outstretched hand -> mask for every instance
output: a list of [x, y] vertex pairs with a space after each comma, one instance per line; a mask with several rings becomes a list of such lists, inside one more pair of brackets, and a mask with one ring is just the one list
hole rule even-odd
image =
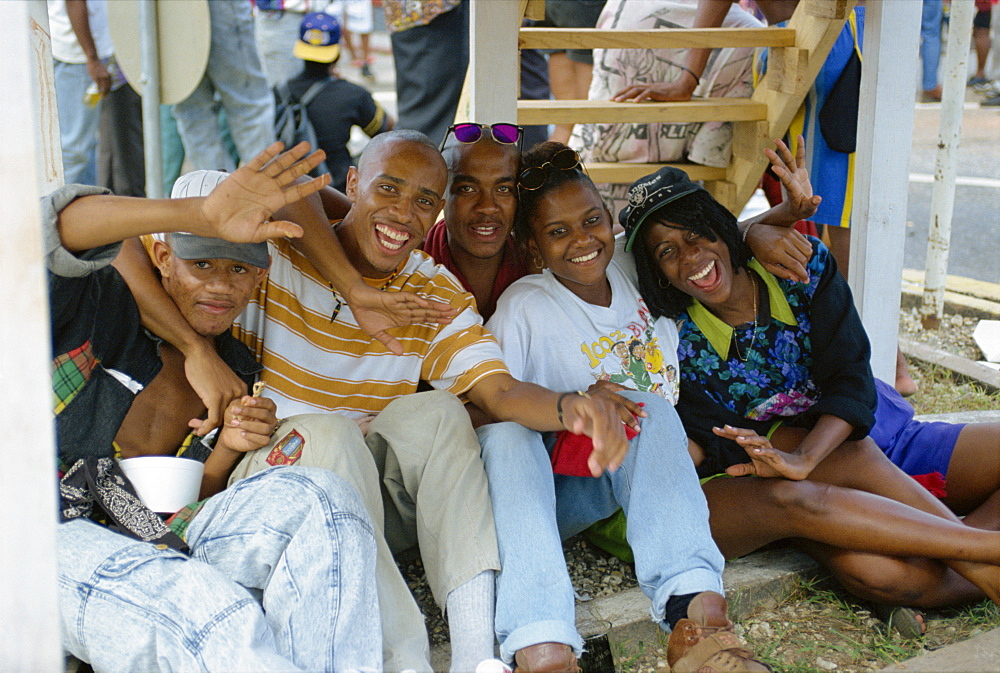
[[787, 210], [788, 219], [792, 222], [812, 217], [817, 211], [822, 199], [819, 195], [814, 195], [808, 171], [805, 165], [805, 140], [800, 134], [797, 139], [797, 150], [794, 156], [784, 142], [779, 139], [774, 141], [778, 151], [767, 148], [763, 151], [770, 161], [774, 172], [781, 182], [785, 192], [783, 203]]
[[330, 175], [325, 175], [297, 184], [296, 179], [306, 174], [326, 158], [322, 149], [307, 155], [310, 146], [303, 142], [282, 154], [283, 144], [276, 142], [259, 154], [251, 161], [235, 171], [215, 188], [202, 204], [203, 230], [192, 233], [226, 239], [235, 242], [257, 242], [276, 237], [300, 237], [304, 231], [299, 225], [286, 221], [270, 221], [271, 214], [284, 206], [316, 192], [330, 182]]
[[403, 355], [403, 348], [399, 341], [387, 332], [391, 328], [426, 322], [450, 324], [459, 311], [447, 304], [427, 299], [410, 292], [383, 292], [366, 284], [360, 283], [352, 290], [347, 302], [360, 328], [384, 344], [389, 351], [397, 355]]
[[615, 405], [623, 422], [637, 433], [642, 431], [637, 417], [645, 417], [649, 414], [644, 411], [642, 403], [638, 403], [617, 393], [631, 389], [611, 381], [602, 379], [592, 384], [586, 392], [593, 397], [597, 396], [606, 398]]
[[604, 396], [593, 397], [578, 395], [564, 397], [563, 408], [563, 419], [566, 429], [575, 434], [583, 434], [591, 437], [593, 449], [588, 459], [588, 467], [593, 477], [600, 477], [606, 469], [613, 471], [618, 469], [626, 456], [629, 446], [616, 405]]
[[792, 480], [806, 479], [811, 471], [811, 466], [797, 454], [786, 452], [773, 448], [769, 440], [752, 430], [732, 427], [727, 425], [722, 428], [713, 428], [713, 432], [720, 437], [732, 440], [744, 448], [752, 462], [733, 465], [726, 469], [727, 474], [735, 477], [752, 475], [768, 478], [782, 477]]

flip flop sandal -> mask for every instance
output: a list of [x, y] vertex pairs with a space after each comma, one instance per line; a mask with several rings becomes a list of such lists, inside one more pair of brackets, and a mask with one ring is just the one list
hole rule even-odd
[[886, 624], [890, 629], [894, 629], [902, 638], [910, 640], [922, 638], [926, 631], [926, 620], [924, 614], [917, 609], [881, 603], [872, 603], [872, 614]]

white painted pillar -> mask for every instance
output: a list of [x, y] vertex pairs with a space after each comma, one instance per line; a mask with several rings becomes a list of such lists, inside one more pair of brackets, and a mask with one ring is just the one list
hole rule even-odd
[[47, 8], [45, 0], [30, 0], [28, 3], [31, 40], [31, 65], [36, 76], [31, 79], [32, 91], [32, 100], [36, 100], [40, 133], [41, 152], [40, 159], [37, 163], [38, 173], [38, 188], [41, 193], [48, 193], [64, 184], [64, 176], [55, 88], [50, 35]]
[[[0, 90], [5, 98], [0, 126], [0, 203], [4, 203], [3, 243], [0, 247], [0, 290], [4, 298], [4, 318], [0, 323], [0, 369], [4, 379], [0, 391], [0, 425], [5, 433], [0, 448], [0, 534], [3, 543], [0, 567], [0, 665], [4, 671], [60, 672], [64, 668], [56, 600], [55, 531], [57, 516], [56, 473], [49, 364], [51, 360], [47, 287], [40, 226], [39, 175], [47, 186], [62, 180], [59, 153], [41, 153], [39, 82], [51, 82], [51, 63], [39, 70], [38, 65], [48, 59], [48, 50], [36, 59], [39, 35], [47, 36], [47, 22], [31, 21], [37, 8], [21, 1], [4, 3], [0, 32], [5, 54], [4, 67], [0, 69]], [[52, 109], [44, 117], [51, 125]]]
[[859, 112], [849, 277], [856, 304], [872, 345], [872, 366], [875, 376], [891, 383], [895, 377], [895, 370], [908, 186], [908, 170], [915, 105], [921, 3], [910, 0], [881, 0], [866, 3], [862, 76]]
[[949, 46], [944, 59], [942, 94], [938, 141], [927, 248], [925, 285], [920, 312], [924, 328], [937, 328], [943, 315], [946, 278], [950, 244], [951, 224], [953, 215], [959, 144], [961, 133], [969, 55], [968, 45], [970, 40], [973, 18], [976, 12], [974, 0], [952, 0], [947, 42]]
[[520, 3], [513, 0], [471, 0], [470, 37], [470, 57], [468, 81], [470, 94], [469, 107], [469, 120], [481, 123], [517, 122], [517, 100], [520, 91], [519, 70], [518, 32], [520, 25]]

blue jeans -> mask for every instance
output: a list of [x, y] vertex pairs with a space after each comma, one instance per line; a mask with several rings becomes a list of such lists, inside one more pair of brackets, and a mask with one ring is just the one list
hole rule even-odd
[[312, 671], [381, 670], [380, 626], [373, 578], [375, 553], [373, 530], [357, 493], [338, 477], [321, 469], [292, 467], [265, 471], [237, 483], [208, 501], [186, 531], [192, 558], [115, 533], [90, 521], [79, 519], [59, 525], [57, 534], [60, 613], [64, 648], [100, 671]]
[[96, 147], [99, 116], [99, 106], [87, 107], [83, 101], [85, 92], [92, 83], [85, 64], [68, 63], [53, 59], [57, 109], [59, 124], [65, 184], [84, 183], [89, 164], [93, 161], [94, 153]]
[[274, 100], [263, 74], [258, 56], [249, 4], [244, 0], [212, 0], [209, 4], [211, 24], [211, 48], [206, 71], [199, 84], [187, 99], [173, 106], [173, 111], [186, 155], [196, 169], [223, 169], [232, 171], [235, 167], [224, 147], [218, 125], [218, 104], [225, 109], [241, 162], [246, 163], [274, 142]]
[[620, 468], [596, 478], [553, 475], [548, 450], [553, 443], [554, 433], [541, 434], [511, 422], [482, 426], [478, 431], [487, 473], [498, 538], [502, 570], [497, 579], [496, 629], [502, 657], [509, 662], [519, 649], [542, 642], [566, 643], [579, 654], [583, 643], [575, 627], [574, 596], [560, 541], [623, 508], [628, 518], [627, 538], [635, 554], [637, 579], [644, 593], [650, 598], [652, 619], [661, 622], [669, 596], [712, 590], [721, 592], [724, 560], [710, 536], [707, 505], [687, 449], [686, 435], [672, 406], [656, 394], [626, 392], [628, 398], [644, 402], [648, 417], [641, 420], [642, 432], [631, 441], [628, 454]]
[[300, 12], [282, 10], [278, 11], [258, 9], [254, 24], [257, 48], [264, 74], [269, 87], [273, 88], [297, 75], [303, 70], [304, 62], [293, 54], [294, 46], [300, 35], [300, 26], [305, 14]]
[[938, 69], [941, 52], [941, 28], [943, 17], [942, 0], [923, 0], [921, 26], [921, 39], [920, 54], [922, 62], [922, 90], [927, 91], [934, 89], [938, 84]]

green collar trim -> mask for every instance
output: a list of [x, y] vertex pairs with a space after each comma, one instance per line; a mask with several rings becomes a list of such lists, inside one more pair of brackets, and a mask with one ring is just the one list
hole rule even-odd
[[[697, 300], [693, 300], [692, 304], [687, 310], [690, 317], [695, 324], [705, 336], [715, 350], [724, 360], [728, 360], [728, 352], [733, 336], [734, 329], [712, 313]], [[775, 277], [763, 268], [756, 259], [752, 259], [749, 265], [764, 281], [768, 291], [769, 304], [771, 317], [789, 326], [798, 326], [797, 321]]]

